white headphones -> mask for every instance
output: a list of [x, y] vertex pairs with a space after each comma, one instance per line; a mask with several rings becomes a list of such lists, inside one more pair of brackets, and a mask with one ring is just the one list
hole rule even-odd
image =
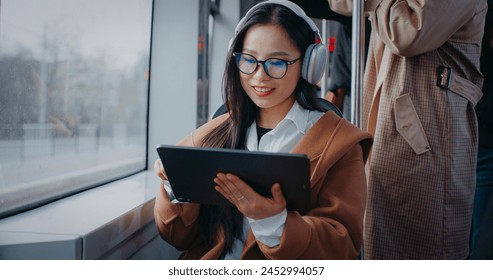
[[[269, 4], [278, 4], [288, 8], [308, 23], [317, 38], [319, 42], [309, 45], [305, 52], [305, 54], [302, 62], [301, 77], [311, 84], [315, 85], [319, 82], [326, 68], [328, 57], [328, 52], [326, 48], [322, 43], [320, 33], [316, 25], [299, 6], [292, 2], [285, 0], [269, 0], [258, 4], [251, 8], [239, 22], [235, 29], [235, 37], [243, 25], [250, 15], [252, 10], [258, 6]], [[234, 37], [230, 41], [229, 48], [231, 48]]]

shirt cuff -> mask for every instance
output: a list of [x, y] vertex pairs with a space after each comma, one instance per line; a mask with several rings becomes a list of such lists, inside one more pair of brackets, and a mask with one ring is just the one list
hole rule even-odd
[[169, 180], [162, 180], [161, 182], [169, 198], [171, 203], [181, 203], [181, 202], [177, 200], [174, 194], [170, 184]]
[[273, 216], [264, 219], [256, 220], [248, 218], [249, 223], [253, 233], [257, 240], [270, 247], [274, 247], [280, 244], [282, 234], [285, 227], [287, 216], [287, 210], [285, 209], [281, 212]]

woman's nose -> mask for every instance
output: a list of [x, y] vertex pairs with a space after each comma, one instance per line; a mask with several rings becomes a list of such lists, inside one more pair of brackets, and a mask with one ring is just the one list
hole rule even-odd
[[263, 64], [262, 63], [258, 63], [258, 67], [257, 68], [253, 74], [255, 79], [259, 80], [263, 80], [270, 79], [270, 77], [266, 72]]

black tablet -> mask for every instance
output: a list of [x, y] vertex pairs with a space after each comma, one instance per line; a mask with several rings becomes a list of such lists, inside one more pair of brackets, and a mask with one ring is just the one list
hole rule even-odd
[[287, 209], [304, 213], [309, 205], [310, 183], [310, 168], [308, 156], [302, 154], [255, 152], [240, 150], [165, 145], [161, 145], [156, 148], [168, 176], [169, 182], [178, 201], [187, 202], [217, 205], [217, 204], [230, 205], [230, 202], [214, 189], [215, 185], [214, 180], [218, 172], [232, 173], [241, 178], [260, 194], [267, 197], [271, 197], [271, 188], [274, 183], [278, 182], [287, 201]]

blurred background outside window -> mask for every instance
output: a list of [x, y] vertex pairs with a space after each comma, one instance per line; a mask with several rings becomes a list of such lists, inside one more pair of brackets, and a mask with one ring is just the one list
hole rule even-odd
[[152, 12], [152, 0], [0, 0], [0, 217], [8, 215], [145, 169], [146, 162], [148, 81]]

